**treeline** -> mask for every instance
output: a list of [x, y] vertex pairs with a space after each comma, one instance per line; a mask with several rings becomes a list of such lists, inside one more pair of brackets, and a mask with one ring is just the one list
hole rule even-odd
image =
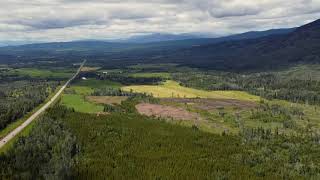
[[9, 124], [24, 116], [26, 114], [31, 111], [40, 104], [44, 102], [49, 95], [55, 90], [58, 85], [58, 82], [54, 82], [36, 81], [32, 82], [26, 81], [17, 81], [19, 82], [8, 83], [0, 85], [0, 130], [5, 128]]
[[26, 137], [20, 137], [10, 150], [4, 154], [0, 154], [0, 179], [70, 179], [73, 175], [73, 167], [75, 163], [75, 156], [80, 151], [75, 138], [63, 124], [61, 120], [69, 110], [62, 107], [56, 107], [49, 110], [41, 119], [36, 122], [35, 126], [31, 129], [30, 134]]
[[208, 90], [240, 90], [249, 92], [253, 94], [261, 96], [267, 99], [281, 99], [286, 100], [297, 103], [305, 103], [315, 105], [320, 105], [320, 81], [309, 79], [300, 79], [287, 77], [273, 73], [261, 73], [243, 74], [220, 72], [203, 72], [197, 71], [195, 72], [190, 72], [187, 77], [184, 73], [175, 73], [172, 75], [173, 79], [180, 82], [184, 86], [191, 87]]
[[163, 79], [158, 77], [133, 77], [128, 75], [114, 74], [99, 74], [99, 75], [98, 79], [103, 80], [107, 80], [111, 81], [118, 82], [124, 85], [152, 85], [157, 84], [163, 81]]
[[120, 88], [106, 87], [104, 88], [95, 89], [93, 93], [91, 94], [94, 96], [133, 96], [137, 94], [138, 93], [130, 92], [122, 91]]
[[121, 96], [136, 97], [140, 97], [151, 98], [152, 96], [145, 93], [138, 93], [134, 92], [131, 90], [130, 92], [121, 90], [120, 88], [109, 87], [105, 87], [103, 88], [99, 88], [94, 90], [94, 92], [90, 95], [95, 96]]
[[320, 159], [316, 157], [320, 150], [319, 141], [320, 143], [320, 134], [314, 133], [306, 129], [300, 132], [296, 135], [290, 135], [290, 136], [279, 133], [278, 129], [272, 131], [269, 129], [258, 128], [254, 129], [246, 129], [241, 133], [242, 141], [248, 152], [241, 154], [241, 161], [243, 165], [247, 165], [259, 177], [265, 178], [269, 176], [277, 177], [283, 179], [318, 179], [320, 176]]

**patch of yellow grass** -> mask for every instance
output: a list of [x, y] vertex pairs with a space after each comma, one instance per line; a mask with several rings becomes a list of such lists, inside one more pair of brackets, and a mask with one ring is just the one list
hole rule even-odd
[[260, 97], [248, 94], [248, 93], [241, 91], [207, 91], [190, 88], [185, 87], [181, 86], [177, 82], [173, 81], [166, 81], [164, 84], [160, 85], [146, 85], [130, 86], [122, 87], [122, 90], [127, 91], [131, 91], [139, 93], [145, 93], [155, 96], [153, 97], [164, 98], [172, 98], [170, 97], [177, 98], [204, 98], [225, 99], [234, 99], [252, 101], [259, 101]]
[[100, 67], [84, 67], [80, 70], [83, 72], [89, 72], [96, 71], [100, 69]]

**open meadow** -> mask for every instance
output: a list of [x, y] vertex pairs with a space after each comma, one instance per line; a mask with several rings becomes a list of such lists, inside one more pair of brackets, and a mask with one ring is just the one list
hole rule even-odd
[[12, 74], [16, 74], [24, 76], [28, 76], [38, 78], [66, 78], [66, 79], [72, 76], [74, 72], [74, 70], [48, 70], [44, 69], [28, 68], [23, 68], [19, 69], [16, 69], [11, 71]]
[[184, 87], [179, 84], [178, 82], [172, 81], [168, 80], [170, 81], [167, 81], [162, 84], [154, 86], [155, 85], [127, 86], [121, 88], [126, 91], [131, 91], [139, 93], [146, 93], [159, 98], [205, 98], [226, 99], [235, 99], [253, 101], [259, 101], [260, 97], [248, 94], [249, 93], [238, 91], [207, 91]]

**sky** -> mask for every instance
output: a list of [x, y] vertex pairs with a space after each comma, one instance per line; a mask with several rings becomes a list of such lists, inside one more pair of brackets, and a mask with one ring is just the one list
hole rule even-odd
[[134, 35], [140, 35], [152, 33], [172, 33], [176, 34], [189, 33], [209, 34], [213, 36], [220, 36], [256, 30], [264, 30], [278, 28], [296, 27], [310, 22], [320, 18], [320, 0], [87, 0], [0, 0], [0, 41], [65, 41], [87, 39], [115, 39], [128, 37]]

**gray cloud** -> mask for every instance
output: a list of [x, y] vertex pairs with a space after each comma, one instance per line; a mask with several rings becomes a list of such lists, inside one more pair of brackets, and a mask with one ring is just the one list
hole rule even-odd
[[91, 19], [86, 18], [70, 19], [50, 18], [44, 18], [35, 21], [31, 19], [32, 20], [16, 20], [9, 23], [12, 24], [18, 24], [32, 28], [33, 30], [38, 29], [54, 29], [71, 27], [78, 26], [86, 25], [90, 24], [95, 25], [103, 24], [107, 24], [107, 22], [106, 21], [102, 21]]
[[320, 0], [247, 0], [89, 0], [31, 0], [27, 1], [23, 0], [1, 0], [0, 5], [0, 38], [7, 40], [22, 40], [26, 39], [56, 41], [64, 41], [76, 39], [91, 38], [117, 38], [137, 34], [154, 32], [185, 33], [195, 32], [216, 34], [223, 35], [253, 30], [262, 30], [272, 28], [277, 28], [297, 26], [314, 20], [320, 17]]

